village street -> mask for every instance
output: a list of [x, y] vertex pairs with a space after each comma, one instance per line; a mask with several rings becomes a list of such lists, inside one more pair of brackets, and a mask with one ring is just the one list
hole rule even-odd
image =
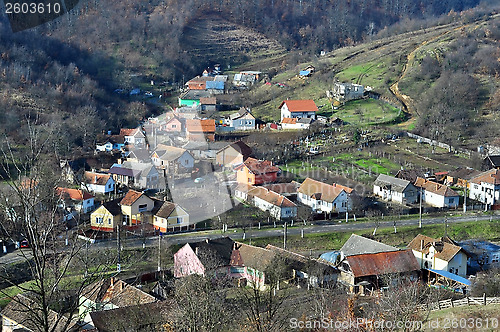
[[[344, 222], [310, 225], [304, 227], [300, 224], [296, 223], [294, 227], [288, 227], [287, 235], [300, 235], [303, 228], [305, 236], [312, 233], [320, 233], [343, 232], [363, 230], [372, 230], [376, 227], [374, 222]], [[207, 239], [214, 239], [227, 236], [237, 241], [243, 239], [243, 233], [241, 229], [235, 229], [229, 228], [226, 232], [218, 231], [197, 231], [185, 233], [167, 235], [163, 235], [161, 241], [163, 246], [181, 244], [200, 241]], [[127, 249], [140, 248], [144, 245], [147, 247], [158, 246], [158, 236], [144, 238], [132, 237], [121, 240], [122, 246]], [[283, 226], [278, 224], [276, 228], [264, 228], [260, 230], [255, 228], [246, 232], [245, 239], [268, 237], [283, 237]], [[447, 217], [448, 224], [463, 222], [470, 222], [482, 220], [500, 220], [500, 215], [496, 214], [488, 216], [483, 215], [477, 216], [471, 216]], [[21, 254], [20, 250], [16, 250], [0, 257], [0, 265], [16, 263], [25, 260], [29, 255], [29, 249], [25, 249], [25, 255]], [[108, 248], [113, 248], [117, 246], [116, 240], [111, 240], [94, 243], [89, 245], [89, 250], [100, 250]], [[444, 226], [444, 217], [423, 218], [422, 221], [423, 226], [428, 225], [442, 224]], [[396, 227], [407, 226], [417, 226], [419, 222], [418, 218], [396, 221]], [[378, 228], [394, 227], [394, 221], [390, 220], [386, 221], [380, 220]], [[323, 248], [327, 251], [333, 248]]]

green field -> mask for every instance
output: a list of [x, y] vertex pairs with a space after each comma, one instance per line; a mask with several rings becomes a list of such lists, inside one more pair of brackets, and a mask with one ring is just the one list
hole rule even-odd
[[400, 114], [400, 110], [380, 100], [368, 99], [358, 100], [348, 102], [343, 106], [334, 112], [334, 116], [338, 117], [351, 124], [366, 125], [370, 125], [388, 123], [394, 122]]

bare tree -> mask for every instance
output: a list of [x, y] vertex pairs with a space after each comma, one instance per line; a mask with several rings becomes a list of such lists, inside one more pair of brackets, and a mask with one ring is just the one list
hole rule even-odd
[[[8, 140], [1, 151], [5, 185], [0, 192], [0, 226], [4, 237], [18, 243], [21, 238], [27, 241], [29, 248], [18, 251], [18, 260], [25, 264], [31, 281], [28, 286], [19, 283], [9, 271], [10, 266], [4, 265], [0, 274], [0, 280], [5, 284], [15, 287], [17, 292], [29, 292], [33, 305], [25, 306], [26, 314], [39, 331], [65, 331], [69, 329], [78, 307], [78, 299], [86, 285], [96, 280], [102, 271], [102, 266], [94, 266], [93, 272], [82, 277], [79, 269], [74, 269], [76, 261], [83, 261], [88, 263], [89, 257], [83, 254], [81, 243], [71, 239], [66, 246], [63, 235], [66, 229], [60, 210], [61, 198], [55, 189], [61, 181], [57, 158], [55, 158], [51, 145], [52, 133], [50, 128], [35, 125], [28, 120], [27, 131], [26, 150], [19, 152]], [[14, 301], [18, 299], [10, 294], [0, 291], [5, 296]], [[53, 315], [54, 310], [58, 315]]]
[[286, 277], [287, 273], [286, 265], [284, 259], [276, 256], [268, 266], [264, 274], [267, 285], [263, 286], [259, 277], [260, 272], [255, 271], [254, 279], [249, 283], [249, 288], [240, 289], [239, 298], [240, 311], [244, 313], [248, 322], [241, 327], [247, 331], [266, 332], [283, 331], [287, 322], [288, 317], [287, 312], [291, 304], [284, 303], [288, 298], [287, 290], [280, 290], [280, 282]]

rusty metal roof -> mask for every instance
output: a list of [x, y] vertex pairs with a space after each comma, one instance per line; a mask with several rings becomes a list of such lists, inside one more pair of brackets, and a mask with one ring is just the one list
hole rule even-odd
[[421, 270], [420, 269], [419, 265], [411, 250], [397, 250], [399, 251], [386, 252], [371, 254], [365, 254], [350, 256], [346, 258], [355, 277], [359, 277], [377, 275], [381, 275], [395, 273], [401, 273]]

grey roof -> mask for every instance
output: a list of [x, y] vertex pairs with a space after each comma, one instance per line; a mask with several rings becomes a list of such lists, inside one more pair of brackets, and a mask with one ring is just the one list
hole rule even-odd
[[380, 174], [377, 178], [374, 183], [375, 186], [384, 187], [389, 187], [390, 190], [396, 192], [403, 192], [410, 183], [410, 181], [402, 179], [397, 178], [383, 174]]
[[354, 234], [348, 239], [340, 250], [344, 256], [350, 256], [364, 254], [369, 254], [385, 252], [397, 251], [399, 248], [394, 247]]

